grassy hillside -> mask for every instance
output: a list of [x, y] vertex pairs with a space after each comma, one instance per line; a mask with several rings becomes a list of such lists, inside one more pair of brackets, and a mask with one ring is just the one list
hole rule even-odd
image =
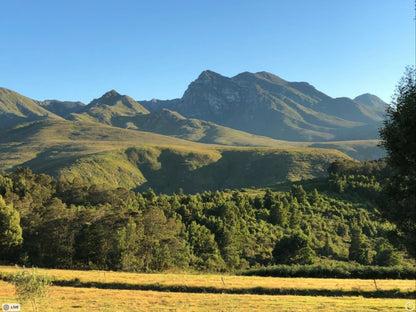
[[309, 144], [308, 146], [316, 148], [325, 148], [336, 149], [348, 155], [349, 156], [358, 160], [373, 159], [377, 159], [385, 157], [386, 153], [385, 150], [378, 146], [380, 142], [379, 140], [357, 140], [353, 141], [346, 141], [324, 142], [320, 142]]
[[1, 152], [0, 163], [0, 170], [7, 170], [19, 166], [31, 166], [35, 171], [56, 174], [56, 168], [62, 168], [70, 164], [80, 157], [97, 153], [125, 148], [132, 146], [143, 144], [155, 144], [178, 145], [186, 146], [189, 145], [199, 145], [196, 143], [151, 133], [137, 131], [117, 128], [96, 123], [80, 122], [73, 122], [62, 120], [48, 119], [21, 125], [13, 129], [3, 130], [3, 134], [0, 138], [0, 148]]
[[120, 126], [120, 118], [122, 121], [122, 117], [132, 117], [138, 114], [145, 114], [149, 113], [145, 108], [128, 96], [119, 94], [115, 90], [111, 90], [98, 99], [94, 99], [91, 103], [78, 112], [71, 115], [69, 119], [81, 121], [87, 121], [85, 120], [95, 121], [109, 125], [114, 125], [126, 128], [126, 124]]
[[54, 118], [59, 119], [61, 118], [49, 111], [40, 106], [38, 102], [26, 97], [19, 94], [15, 92], [4, 88], [0, 88], [0, 128], [6, 128], [15, 126], [21, 123], [37, 120], [41, 120], [47, 118]]
[[86, 182], [131, 188], [144, 189], [151, 187], [160, 192], [175, 192], [182, 188], [188, 192], [194, 192], [209, 189], [236, 188], [254, 186], [263, 186], [289, 180], [306, 179], [325, 175], [327, 166], [333, 161], [348, 156], [334, 150], [286, 147], [275, 148], [265, 147], [223, 147], [192, 142], [152, 133], [116, 128], [96, 123], [73, 122], [61, 120], [44, 120], [30, 123], [7, 131], [0, 139], [0, 148], [2, 152], [0, 163], [0, 170], [6, 170], [21, 166], [31, 167], [35, 172], [44, 172], [71, 182], [77, 175]]
[[100, 153], [80, 158], [70, 165], [59, 170], [60, 177], [70, 183], [76, 177], [80, 177], [83, 182], [113, 186], [121, 186], [138, 190], [145, 190], [151, 186], [156, 192], [172, 193], [178, 192], [181, 187], [185, 192], [200, 192], [206, 190], [249, 187], [254, 186], [265, 186], [289, 180], [293, 181], [325, 176], [328, 165], [334, 160], [347, 157], [338, 151], [317, 149], [271, 148], [240, 148], [230, 147], [226, 148], [214, 147], [210, 148], [171, 146], [155, 146], [143, 145], [115, 151]]

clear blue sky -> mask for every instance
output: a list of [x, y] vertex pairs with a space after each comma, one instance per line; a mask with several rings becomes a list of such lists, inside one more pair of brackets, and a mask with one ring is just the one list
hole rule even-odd
[[79, 100], [88, 103], [112, 88], [137, 100], [154, 98], [165, 99], [181, 97], [189, 84], [206, 68], [228, 77], [244, 71], [268, 71], [290, 81], [306, 81], [333, 97], [347, 96], [352, 98], [368, 91], [389, 102], [397, 83], [404, 72], [405, 66], [414, 64], [415, 47], [414, 0], [195, 0], [117, 0], [113, 1], [97, 0], [3, 0], [1, 4], [0, 31], [0, 85], [35, 99]]

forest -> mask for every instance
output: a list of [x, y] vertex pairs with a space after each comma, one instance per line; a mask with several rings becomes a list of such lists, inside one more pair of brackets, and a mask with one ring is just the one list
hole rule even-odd
[[28, 168], [17, 168], [14, 172], [0, 173], [0, 232], [5, 234], [0, 239], [0, 263], [53, 268], [76, 269], [97, 269], [139, 272], [182, 271], [232, 272], [265, 268], [275, 265], [319, 265], [327, 263], [345, 263], [386, 267], [413, 263], [400, 242], [400, 236], [393, 224], [383, 219], [377, 208], [377, 198], [383, 184], [390, 176], [390, 170], [385, 160], [360, 162], [349, 160], [342, 160], [332, 163], [328, 170], [329, 177], [285, 185], [275, 185], [270, 188], [210, 191], [194, 194], [157, 194], [151, 189], [145, 192], [137, 193], [124, 188], [109, 189], [99, 185], [88, 185], [76, 178], [71, 183], [57, 180], [45, 174], [35, 174]]

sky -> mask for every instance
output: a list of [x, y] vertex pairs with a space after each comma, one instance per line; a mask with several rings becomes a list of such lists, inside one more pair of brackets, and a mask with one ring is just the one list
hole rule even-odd
[[0, 86], [37, 100], [56, 99], [88, 103], [108, 91], [114, 89], [137, 100], [180, 98], [188, 86], [204, 70], [212, 70], [224, 76], [231, 77], [245, 71], [253, 72], [268, 71], [288, 81], [305, 81], [332, 97], [355, 97], [363, 93], [373, 93], [389, 103], [406, 66], [415, 64], [415, 4], [413, 0], [149, 0], [52, 0], [2, 0], [0, 16]]

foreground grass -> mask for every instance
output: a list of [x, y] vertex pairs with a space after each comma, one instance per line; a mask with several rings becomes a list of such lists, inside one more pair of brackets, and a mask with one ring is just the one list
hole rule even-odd
[[[51, 269], [39, 269], [39, 274], [48, 274], [56, 280], [65, 281], [72, 281], [76, 280], [82, 283], [86, 283], [95, 282], [103, 284], [149, 285], [170, 286], [201, 287], [221, 289], [244, 289], [260, 287], [271, 289], [315, 289], [351, 291], [356, 290], [365, 291], [369, 291], [384, 290], [382, 291], [395, 290], [406, 292], [415, 291], [416, 286], [414, 280], [373, 280], [353, 279], [285, 278], [250, 276], [240, 276], [209, 274], [175, 274], [171, 273], [155, 274], [129, 273], [125, 272], [91, 271], [61, 270]], [[5, 274], [17, 272], [20, 268], [9, 266], [0, 266], [0, 274]]]
[[[197, 311], [201, 312], [222, 311], [330, 311], [404, 311], [404, 305], [410, 300], [402, 299], [379, 299], [355, 297], [325, 297], [291, 296], [243, 295], [215, 294], [170, 293], [150, 291], [116, 290], [107, 290], [91, 288], [53, 287], [49, 296], [40, 303], [40, 310], [45, 312], [54, 311], [173, 311]], [[10, 284], [0, 281], [0, 303], [7, 302], [17, 302], [13, 292], [13, 288]], [[22, 311], [30, 311], [29, 305], [22, 305]]]

